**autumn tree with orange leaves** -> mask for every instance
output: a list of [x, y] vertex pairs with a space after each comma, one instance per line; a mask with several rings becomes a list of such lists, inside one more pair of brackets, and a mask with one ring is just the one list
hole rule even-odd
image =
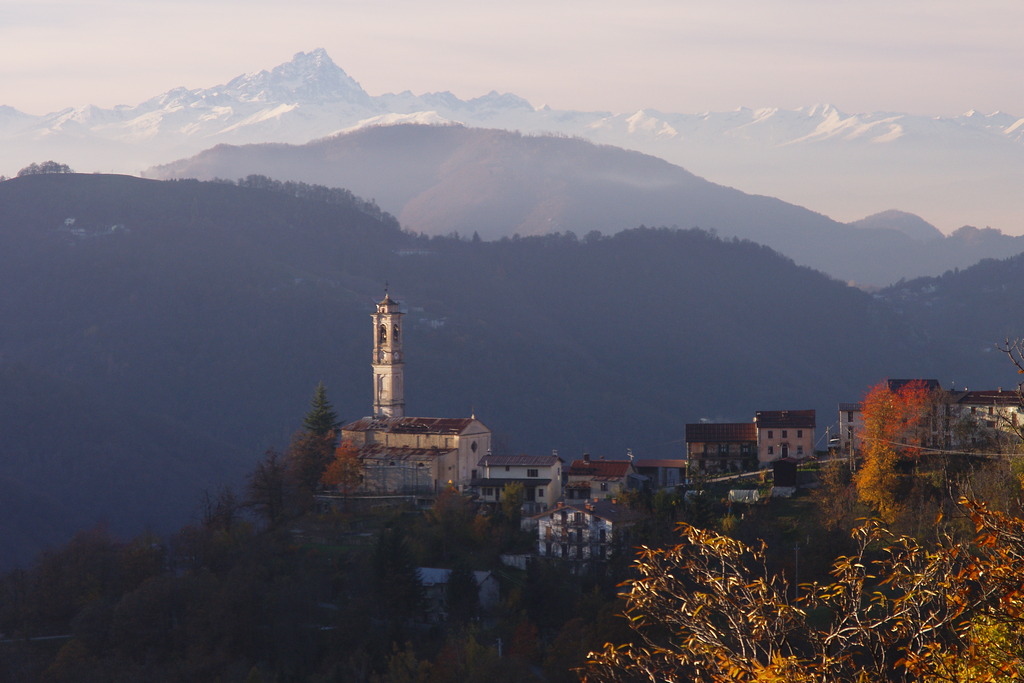
[[1024, 678], [1024, 519], [993, 511], [981, 503], [961, 498], [957, 510], [974, 524], [975, 539], [958, 541], [945, 532], [928, 546], [890, 531], [877, 519], [853, 529], [854, 552], [835, 559], [830, 580], [802, 585], [800, 599], [791, 600], [792, 587], [767, 565], [765, 544], [754, 546], [687, 524], [679, 524], [679, 544], [665, 548], [642, 547], [633, 566], [637, 577], [625, 583], [626, 616], [634, 637], [629, 643], [605, 645], [603, 650], [590, 653], [581, 678], [589, 683], [650, 683], [654, 681], [697, 681], [705, 683], [881, 683], [891, 681], [930, 683], [1006, 683]]
[[351, 441], [343, 441], [335, 448], [333, 460], [327, 465], [321, 477], [321, 483], [329, 487], [334, 487], [346, 497], [358, 489], [362, 482], [363, 476], [363, 468], [358, 449]]
[[922, 431], [932, 403], [932, 393], [923, 381], [915, 380], [906, 383], [882, 382], [870, 389], [864, 399], [862, 412], [864, 423], [860, 436], [863, 447], [863, 462], [855, 477], [858, 500], [871, 505], [882, 519], [890, 523], [895, 519], [900, 507], [898, 496], [899, 475], [896, 467], [901, 459], [919, 458], [922, 444]]

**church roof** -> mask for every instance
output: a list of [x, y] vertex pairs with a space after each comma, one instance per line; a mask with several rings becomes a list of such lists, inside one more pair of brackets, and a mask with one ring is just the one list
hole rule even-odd
[[403, 434], [434, 434], [457, 435], [461, 434], [478, 420], [474, 418], [387, 417], [365, 417], [343, 426], [341, 431], [360, 432], [366, 432], [370, 431]]

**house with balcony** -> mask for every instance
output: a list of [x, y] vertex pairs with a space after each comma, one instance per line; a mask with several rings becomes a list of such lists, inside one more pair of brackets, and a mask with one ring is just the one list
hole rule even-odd
[[556, 558], [570, 563], [576, 572], [586, 566], [598, 566], [629, 546], [629, 529], [643, 519], [644, 515], [631, 509], [616, 499], [591, 501], [566, 501], [524, 522], [524, 529], [536, 525], [538, 542], [538, 556], [548, 558]]

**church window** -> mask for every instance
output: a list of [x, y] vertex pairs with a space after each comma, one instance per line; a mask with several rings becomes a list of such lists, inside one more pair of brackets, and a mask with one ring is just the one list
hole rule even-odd
[[393, 328], [393, 341], [398, 342], [400, 334], [400, 330], [398, 325], [394, 325]]
[[476, 441], [471, 442], [470, 450], [474, 453], [476, 453], [478, 449], [478, 445]]
[[387, 343], [387, 327], [384, 323], [379, 326], [379, 343]]

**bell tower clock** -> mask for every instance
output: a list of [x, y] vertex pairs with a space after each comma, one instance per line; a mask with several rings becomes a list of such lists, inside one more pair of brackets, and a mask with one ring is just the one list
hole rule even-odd
[[384, 298], [376, 306], [376, 312], [372, 314], [374, 340], [372, 365], [374, 381], [374, 395], [373, 414], [377, 417], [404, 417], [404, 389], [403, 374], [402, 333], [401, 313], [397, 302], [390, 297], [386, 289]]

